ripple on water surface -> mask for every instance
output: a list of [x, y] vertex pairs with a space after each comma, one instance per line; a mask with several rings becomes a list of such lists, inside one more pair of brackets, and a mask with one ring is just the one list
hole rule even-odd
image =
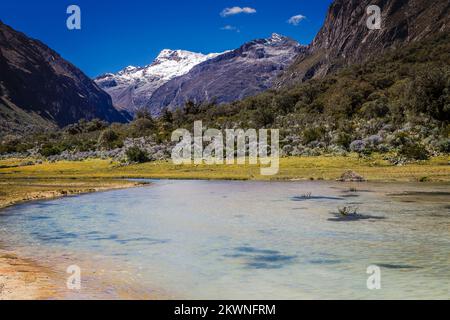
[[[449, 187], [445, 185], [381, 184], [364, 183], [357, 186], [330, 182], [290, 182], [158, 181], [146, 188], [122, 190], [26, 204], [7, 209], [0, 216], [0, 242], [65, 274], [68, 264], [79, 264], [89, 271], [89, 295], [99, 291], [111, 297], [121, 290], [151, 290], [161, 288], [175, 298], [210, 299], [249, 299], [354, 298], [449, 298], [448, 287], [450, 276], [448, 265], [450, 243]], [[366, 289], [367, 269], [371, 265], [378, 265], [382, 272], [383, 290], [371, 291]], [[347, 216], [339, 215], [339, 208], [356, 206], [358, 214]], [[116, 279], [113, 286], [104, 279]]]

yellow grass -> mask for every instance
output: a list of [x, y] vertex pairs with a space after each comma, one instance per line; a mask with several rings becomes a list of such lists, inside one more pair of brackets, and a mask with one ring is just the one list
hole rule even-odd
[[64, 161], [53, 163], [46, 162], [29, 166], [20, 166], [27, 161], [20, 159], [0, 160], [0, 208], [21, 202], [38, 199], [45, 199], [75, 194], [136, 186], [136, 184], [122, 179], [125, 178], [184, 179], [260, 180], [334, 180], [339, 178], [344, 171], [351, 170], [355, 171], [370, 181], [431, 181], [450, 182], [450, 174], [449, 157], [437, 157], [428, 161], [402, 166], [393, 166], [379, 156], [375, 156], [370, 159], [362, 159], [355, 155], [347, 157], [293, 157], [280, 159], [280, 173], [274, 176], [261, 176], [259, 165], [175, 165], [168, 161], [164, 161], [124, 166], [110, 160], [90, 160], [74, 162]]
[[372, 181], [419, 181], [424, 179], [428, 181], [450, 181], [449, 156], [437, 157], [428, 161], [402, 166], [393, 166], [378, 156], [368, 159], [361, 159], [356, 156], [342, 157], [332, 157], [320, 156], [318, 157], [299, 157], [281, 158], [280, 163], [280, 173], [274, 176], [261, 176], [260, 171], [260, 165], [175, 165], [168, 161], [156, 162], [126, 166], [122, 166], [118, 163], [107, 160], [90, 160], [75, 162], [64, 161], [55, 163], [45, 163], [31, 166], [19, 167], [13, 167], [24, 160], [14, 160], [0, 161], [0, 180], [23, 179], [37, 178], [42, 179], [99, 179], [138, 178], [191, 179], [267, 180], [312, 179], [335, 180], [346, 170], [353, 170]]

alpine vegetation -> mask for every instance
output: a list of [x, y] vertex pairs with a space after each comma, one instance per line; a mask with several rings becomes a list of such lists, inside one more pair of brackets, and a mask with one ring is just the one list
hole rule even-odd
[[[172, 142], [179, 142], [172, 150], [172, 160], [176, 165], [185, 164], [201, 164], [205, 163], [211, 165], [218, 164], [237, 165], [245, 165], [247, 161], [247, 155], [249, 164], [254, 165], [258, 164], [258, 158], [261, 165], [268, 165], [269, 167], [261, 168], [261, 175], [276, 175], [279, 171], [279, 129], [270, 129], [270, 147], [268, 140], [268, 129], [260, 129], [258, 133], [256, 129], [249, 129], [245, 131], [242, 129], [229, 129], [225, 130], [225, 135], [219, 129], [206, 129], [204, 132], [202, 121], [196, 121], [194, 124], [194, 132], [193, 136], [187, 129], [177, 129], [172, 134]], [[210, 143], [204, 147], [204, 142]]]

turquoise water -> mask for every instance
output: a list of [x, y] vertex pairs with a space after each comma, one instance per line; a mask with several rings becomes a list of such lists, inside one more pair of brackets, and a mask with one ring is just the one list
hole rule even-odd
[[[450, 228], [449, 185], [409, 184], [346, 184], [323, 182], [155, 181], [148, 187], [99, 193], [20, 205], [4, 210], [0, 217], [0, 241], [5, 246], [50, 267], [64, 279], [68, 265], [79, 265], [82, 270], [82, 291], [67, 291], [63, 281], [56, 284], [64, 298], [115, 298], [123, 296], [144, 297], [148, 294], [171, 298], [210, 299], [399, 299], [450, 298]], [[381, 271], [381, 290], [367, 290], [367, 267], [378, 265]], [[344, 206], [355, 207], [360, 214], [359, 219], [344, 219], [335, 213]]]

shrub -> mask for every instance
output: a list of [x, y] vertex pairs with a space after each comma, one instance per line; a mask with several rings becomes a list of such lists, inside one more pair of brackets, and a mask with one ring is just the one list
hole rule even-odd
[[140, 109], [142, 110], [138, 110], [135, 115], [135, 119], [146, 119], [153, 120], [153, 119], [150, 112], [146, 109]]
[[402, 156], [409, 160], [425, 160], [429, 159], [429, 154], [425, 147], [419, 144], [415, 143], [407, 143], [400, 148], [399, 153]]
[[366, 150], [366, 142], [362, 140], [354, 140], [350, 145], [350, 150], [354, 152], [361, 153], [365, 152]]
[[126, 152], [127, 159], [131, 162], [141, 163], [148, 162], [149, 160], [147, 153], [139, 148], [140, 147], [133, 146], [135, 147], [130, 147]]
[[303, 131], [303, 140], [304, 144], [308, 144], [314, 141], [322, 140], [320, 139], [325, 135], [325, 131], [324, 129], [320, 127], [315, 127], [317, 128], [310, 128]]
[[107, 129], [103, 131], [102, 131], [99, 137], [98, 144], [102, 147], [107, 148], [111, 148], [114, 146], [117, 141], [119, 137], [117, 133], [113, 130], [111, 129]]
[[287, 94], [280, 94], [280, 96], [276, 97], [274, 100], [275, 110], [276, 108], [277, 112], [283, 113], [285, 114], [293, 111], [297, 103], [297, 97]]
[[254, 113], [253, 118], [254, 121], [256, 126], [260, 128], [264, 128], [268, 126], [272, 125], [275, 120], [275, 110], [268, 106], [264, 107], [261, 107], [257, 109]]
[[386, 116], [389, 112], [389, 108], [387, 105], [387, 98], [382, 98], [380, 99], [375, 101], [371, 101], [364, 104], [361, 110], [361, 111], [367, 119], [382, 117]]
[[439, 150], [444, 153], [450, 153], [450, 139], [446, 139], [446, 140], [440, 142], [439, 145]]
[[409, 88], [408, 97], [414, 111], [427, 114], [438, 120], [447, 121], [449, 120], [450, 108], [450, 94], [449, 90], [450, 84], [450, 69], [438, 67], [433, 68], [420, 71], [413, 80]]
[[155, 128], [155, 123], [153, 119], [144, 118], [140, 118], [133, 121], [132, 125], [134, 130], [138, 133], [143, 133], [148, 130], [151, 130]]
[[340, 132], [338, 135], [337, 140], [336, 138], [336, 143], [341, 146], [347, 150], [348, 150], [352, 141], [351, 140], [351, 135], [348, 134], [344, 132]]
[[89, 122], [86, 123], [85, 128], [85, 132], [92, 132], [102, 130], [108, 127], [108, 123], [99, 119], [94, 119]]
[[173, 121], [173, 114], [168, 108], [164, 108], [162, 112], [162, 114], [161, 118], [164, 122], [168, 123], [172, 123]]
[[62, 150], [57, 146], [48, 144], [46, 145], [45, 145], [41, 148], [40, 153], [42, 156], [47, 157], [60, 154], [63, 150]]

